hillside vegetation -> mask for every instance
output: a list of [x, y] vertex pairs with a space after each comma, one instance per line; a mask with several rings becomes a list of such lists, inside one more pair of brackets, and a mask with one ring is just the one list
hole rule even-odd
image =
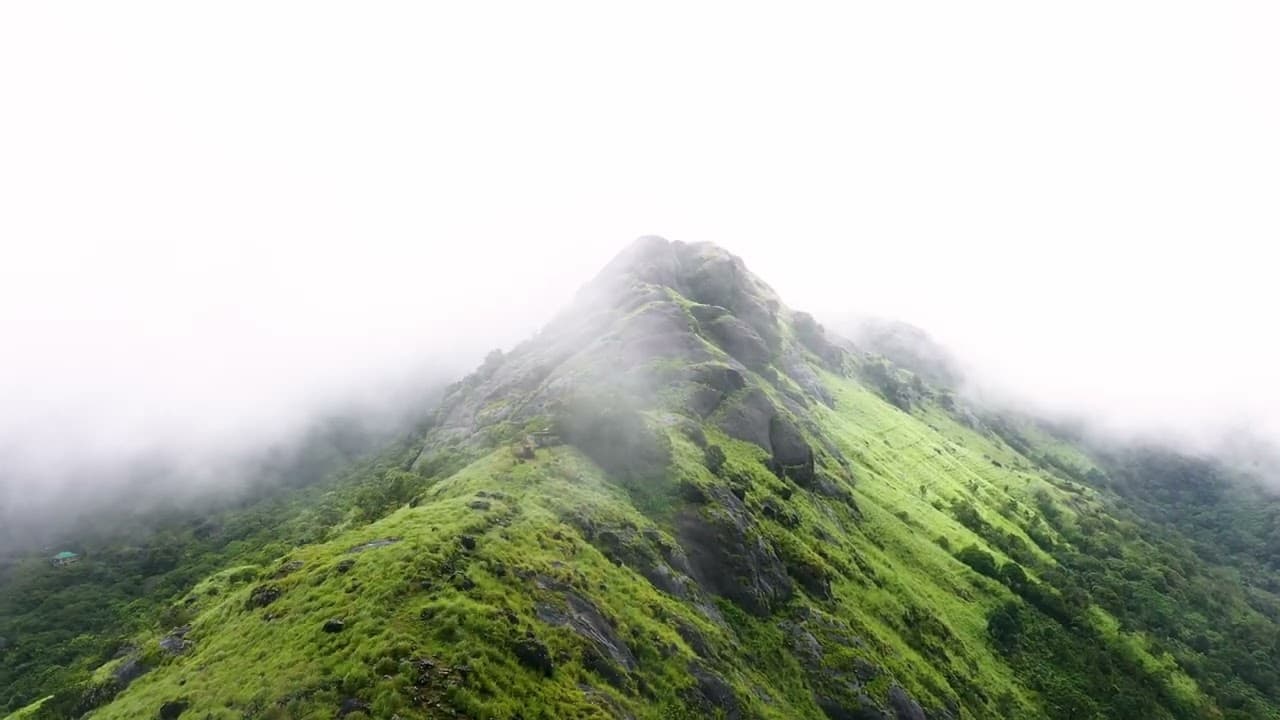
[[428, 427], [313, 481], [205, 515], [173, 513], [134, 539], [103, 532], [80, 565], [55, 569], [37, 557], [9, 571], [0, 600], [0, 680], [11, 717], [170, 718], [865, 718], [1244, 719], [1280, 717], [1279, 623], [1271, 496], [1242, 486], [1226, 469], [1157, 450], [1095, 449], [1030, 420], [963, 406], [941, 375], [846, 343], [784, 304], [736, 258], [717, 248], [648, 238], [621, 255], [537, 336], [508, 353], [496, 353], [446, 395]]

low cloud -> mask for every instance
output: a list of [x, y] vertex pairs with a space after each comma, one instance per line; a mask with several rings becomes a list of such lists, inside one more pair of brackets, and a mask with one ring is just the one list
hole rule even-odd
[[242, 15], [225, 8], [5, 5], [0, 19], [0, 344], [0, 518], [108, 492], [133, 464], [162, 456], [186, 483], [217, 488], [227, 474], [216, 461], [290, 439], [330, 409], [378, 396], [403, 405], [425, 378], [461, 375], [493, 347], [510, 347], [535, 331], [620, 249], [640, 234], [718, 243], [740, 255], [796, 309], [904, 318], [927, 329], [961, 357], [982, 386], [1046, 411], [1084, 414], [1115, 433], [1148, 433], [1192, 444], [1246, 429], [1268, 438], [1280, 437], [1280, 360], [1272, 310], [1280, 305], [1269, 249], [1280, 234], [1280, 144], [1276, 81], [1275, 9], [1143, 5], [979, 10], [941, 6], [928, 16], [885, 5], [834, 9], [822, 17], [651, 5], [625, 18], [515, 7], [499, 21], [479, 7], [390, 6], [375, 11], [283, 3]]

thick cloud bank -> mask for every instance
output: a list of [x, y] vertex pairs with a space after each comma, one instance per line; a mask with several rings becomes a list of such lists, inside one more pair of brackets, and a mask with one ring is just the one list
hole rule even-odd
[[620, 12], [594, 4], [490, 9], [389, 4], [375, 8], [305, 3], [206, 6], [14, 3], [0, 9], [0, 494], [8, 512], [101, 489], [137, 458], [167, 457], [216, 484], [215, 459], [287, 439], [324, 408], [379, 397], [395, 403], [422, 376], [458, 374], [493, 348], [529, 335], [629, 239], [649, 233], [728, 246], [797, 308], [901, 317], [927, 328], [968, 361], [985, 384], [1037, 406], [1085, 412], [1111, 427], [1200, 438], [1241, 426], [1280, 436], [1275, 266], [1268, 249], [1280, 235], [1280, 134], [1280, 46], [1273, 42], [1278, 9], [1263, 2], [1170, 7], [1167, 3], [955, 6], [726, 11], [659, 3]]

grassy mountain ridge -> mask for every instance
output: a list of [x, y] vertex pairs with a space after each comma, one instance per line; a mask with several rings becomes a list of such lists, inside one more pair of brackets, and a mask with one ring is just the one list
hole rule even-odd
[[[541, 333], [508, 353], [497, 353], [447, 393], [427, 430], [257, 516], [275, 518], [212, 548], [175, 536], [177, 575], [136, 607], [136, 621], [109, 644], [90, 639], [53, 684], [14, 671], [10, 709], [54, 694], [26, 713], [31, 717], [184, 718], [402, 717], [519, 718], [699, 717], [750, 718], [1280, 718], [1273, 664], [1279, 620], [1265, 562], [1246, 583], [1231, 559], [1206, 556], [1198, 536], [1124, 498], [1134, 475], [1153, 481], [1164, 472], [1154, 460], [1106, 456], [1021, 418], [981, 416], [929, 379], [830, 335], [803, 313], [793, 312], [736, 258], [719, 248], [647, 238], [615, 260]], [[34, 566], [29, 572], [52, 587], [72, 575]], [[227, 536], [227, 526], [264, 510], [249, 507], [210, 534]]]

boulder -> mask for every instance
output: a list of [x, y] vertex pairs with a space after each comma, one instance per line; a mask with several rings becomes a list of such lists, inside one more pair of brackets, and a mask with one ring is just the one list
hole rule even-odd
[[322, 628], [325, 633], [337, 633], [342, 632], [345, 628], [345, 621], [337, 618], [332, 618], [325, 621]]
[[770, 438], [770, 421], [778, 413], [772, 402], [764, 392], [757, 388], [753, 388], [734, 396], [721, 407], [716, 424], [726, 434], [733, 438], [753, 443], [767, 450], [771, 449]]
[[774, 415], [769, 422], [769, 447], [772, 451], [772, 463], [774, 471], [781, 477], [790, 477], [802, 486], [810, 486], [815, 478], [814, 452], [797, 427], [781, 415]]
[[166, 654], [176, 656], [184, 653], [194, 644], [185, 638], [190, 630], [190, 625], [173, 628], [168, 634], [159, 640], [158, 644], [161, 650]]
[[922, 708], [902, 687], [895, 685], [889, 689], [888, 696], [889, 702], [897, 720], [928, 720]]
[[272, 585], [263, 585], [253, 589], [250, 594], [247, 603], [247, 609], [251, 609], [264, 607], [274, 602], [282, 595], [282, 591], [278, 586]]
[[176, 720], [189, 708], [189, 702], [183, 699], [164, 702], [161, 706], [158, 713], [159, 720]]
[[512, 649], [519, 662], [529, 668], [549, 677], [554, 673], [554, 664], [548, 647], [533, 636], [529, 635], [517, 641]]

